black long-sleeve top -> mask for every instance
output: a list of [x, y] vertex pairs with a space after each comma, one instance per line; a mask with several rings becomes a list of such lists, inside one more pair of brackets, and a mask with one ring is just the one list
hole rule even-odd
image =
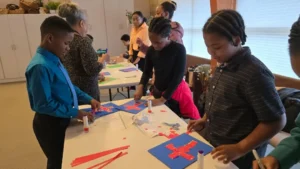
[[154, 67], [155, 80], [154, 85], [159, 91], [164, 92], [162, 96], [167, 100], [169, 100], [176, 89], [183, 79], [186, 63], [186, 52], [185, 47], [181, 44], [172, 41], [171, 43], [160, 51], [156, 51], [151, 45], [148, 50], [145, 59], [145, 66], [143, 74], [141, 79], [140, 84], [147, 85], [148, 82], [151, 76], [152, 78], [153, 69]]

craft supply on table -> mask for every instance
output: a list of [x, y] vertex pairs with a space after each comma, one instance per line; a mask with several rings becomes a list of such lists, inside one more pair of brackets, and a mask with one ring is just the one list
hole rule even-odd
[[128, 72], [137, 71], [139, 69], [135, 68], [134, 68], [130, 67], [132, 68], [127, 68], [121, 69], [118, 71], [124, 72]]
[[108, 65], [105, 67], [110, 68], [120, 68], [125, 66], [122, 64], [110, 64], [112, 65]]
[[[100, 106], [100, 110], [95, 112], [93, 112], [94, 116], [95, 119], [111, 114], [115, 113], [119, 111], [118, 106], [112, 103], [106, 103], [108, 104], [104, 104]], [[80, 109], [87, 112], [92, 112], [92, 109], [91, 108], [87, 108], [85, 109]]]
[[136, 114], [140, 112], [146, 108], [146, 103], [145, 105], [146, 101], [145, 100], [141, 100], [137, 101], [133, 100], [131, 101], [130, 101], [120, 106], [118, 106], [118, 109], [129, 113]]
[[85, 132], [88, 132], [89, 130], [89, 125], [88, 118], [89, 117], [85, 116], [83, 118], [83, 128]]
[[92, 166], [86, 169], [92, 169], [96, 167], [100, 167], [97, 169], [102, 169], [103, 168], [115, 160], [123, 156], [129, 154], [127, 152], [123, 153], [125, 152], [121, 152], [119, 153], [115, 156], [112, 158], [102, 162], [98, 164]]
[[167, 126], [171, 127], [175, 130], [179, 130], [180, 126], [180, 124], [179, 123], [175, 123], [171, 124], [173, 123], [168, 123], [164, 122], [163, 124]]
[[180, 169], [184, 168], [197, 161], [197, 155], [200, 150], [202, 150], [204, 156], [211, 152], [213, 148], [210, 146], [202, 142], [191, 136], [186, 134], [181, 134], [183, 135], [178, 136], [175, 138], [167, 141], [147, 151], [163, 163], [170, 168], [175, 169]]
[[198, 162], [197, 160], [198, 164], [198, 169], [204, 169], [204, 159], [203, 152], [201, 149], [198, 153]]
[[148, 100], [148, 113], [152, 113], [152, 100]]
[[71, 166], [74, 167], [91, 161], [104, 156], [120, 151], [128, 149], [130, 146], [128, 145], [126, 146], [124, 146], [108, 150], [97, 153], [92, 154], [76, 158], [76, 159], [72, 161]]
[[101, 72], [102, 75], [107, 76], [111, 75], [111, 73], [109, 72]]

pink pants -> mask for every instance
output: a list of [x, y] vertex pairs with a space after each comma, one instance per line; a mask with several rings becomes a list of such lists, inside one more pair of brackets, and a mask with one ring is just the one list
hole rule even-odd
[[192, 94], [188, 84], [183, 80], [179, 85], [173, 94], [171, 98], [175, 100], [179, 103], [179, 108], [182, 116], [186, 118], [195, 119], [199, 119], [200, 117], [199, 111], [198, 110], [194, 103], [192, 96]]

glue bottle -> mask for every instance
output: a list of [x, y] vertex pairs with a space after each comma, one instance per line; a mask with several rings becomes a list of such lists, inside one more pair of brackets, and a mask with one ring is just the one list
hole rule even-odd
[[148, 100], [148, 113], [152, 113], [152, 101], [150, 100]]
[[204, 157], [203, 153], [205, 153], [203, 151], [199, 151], [198, 154], [198, 158], [197, 162], [198, 166], [198, 169], [204, 169]]
[[87, 132], [89, 131], [89, 126], [88, 117], [86, 116], [83, 117], [84, 131]]

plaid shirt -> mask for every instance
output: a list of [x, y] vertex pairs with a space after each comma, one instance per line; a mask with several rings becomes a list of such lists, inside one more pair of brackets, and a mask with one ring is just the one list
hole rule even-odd
[[224, 144], [233, 144], [237, 143], [249, 135], [256, 127], [261, 122], [266, 122], [279, 120], [282, 114], [285, 113], [285, 109], [275, 88], [274, 77], [268, 68], [258, 59], [252, 55], [249, 47], [245, 47], [227, 63], [221, 65], [217, 68], [208, 88], [205, 110], [208, 118], [207, 125], [205, 129], [204, 136], [212, 145], [217, 146]]

